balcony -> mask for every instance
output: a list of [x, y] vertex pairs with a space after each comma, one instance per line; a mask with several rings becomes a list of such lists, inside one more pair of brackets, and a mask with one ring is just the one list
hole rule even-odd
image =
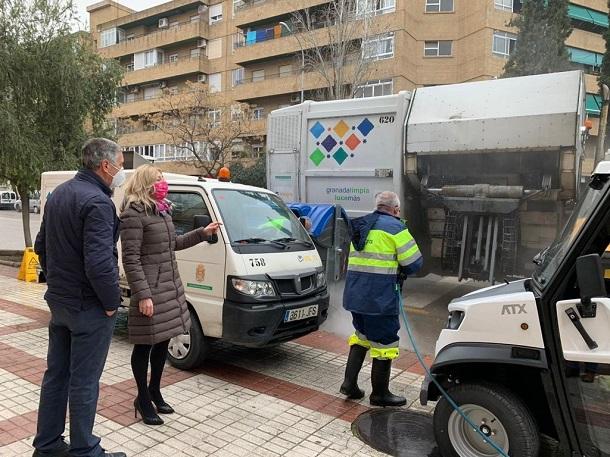
[[169, 16], [183, 12], [190, 11], [196, 12], [198, 7], [205, 6], [207, 2], [203, 0], [174, 0], [127, 15], [101, 24], [104, 29], [112, 27], [124, 27], [129, 28], [143, 23], [147, 23], [157, 18]]
[[115, 58], [166, 46], [203, 37], [207, 32], [208, 25], [206, 21], [198, 20], [200, 21], [186, 22], [164, 29], [155, 32], [133, 37], [114, 45], [98, 49], [99, 54], [107, 58]]
[[[274, 96], [293, 93], [298, 94], [301, 89], [301, 74], [299, 69], [290, 73], [265, 75], [265, 79], [255, 79], [249, 78], [241, 80], [239, 84], [234, 87], [232, 91], [232, 98], [239, 101], [249, 100], [264, 97]], [[390, 78], [398, 74], [395, 67], [398, 62], [394, 59], [385, 59], [387, 60], [376, 61], [371, 63], [366, 76], [363, 80], [370, 80]], [[319, 89], [327, 86], [327, 83], [317, 71], [309, 71], [304, 73], [303, 78], [303, 91], [309, 91]]]
[[183, 75], [197, 73], [208, 73], [208, 59], [204, 56], [194, 57], [192, 58], [188, 55], [179, 56], [176, 61], [153, 66], [138, 70], [132, 71], [128, 68], [123, 81], [123, 85], [135, 85], [153, 81], [164, 80]]
[[237, 27], [258, 22], [275, 17], [288, 15], [296, 11], [323, 4], [328, 3], [328, 0], [279, 0], [275, 1], [265, 0], [242, 0], [242, 2], [235, 4], [234, 15], [234, 22]]

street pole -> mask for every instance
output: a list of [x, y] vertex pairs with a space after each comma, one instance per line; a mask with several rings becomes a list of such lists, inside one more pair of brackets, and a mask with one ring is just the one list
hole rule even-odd
[[602, 105], [599, 125], [598, 132], [598, 138], [595, 156], [595, 165], [604, 160], [605, 156], [604, 144], [605, 142], [605, 137], [608, 119], [608, 112], [610, 96], [610, 90], [607, 85], [603, 84], [602, 87]]
[[[301, 53], [301, 70], [300, 93], [300, 99], [301, 103], [304, 102], [304, 74], [305, 60], [304, 51], [302, 46], [299, 40], [296, 41], [298, 41]], [[292, 31], [288, 25], [288, 24], [282, 21], [278, 23], [280, 24], [280, 25], [285, 27], [289, 33], [292, 33]]]

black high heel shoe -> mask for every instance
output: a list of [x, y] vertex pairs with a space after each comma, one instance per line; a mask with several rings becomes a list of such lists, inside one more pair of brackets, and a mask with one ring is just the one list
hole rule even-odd
[[156, 414], [148, 416], [144, 414], [144, 413], [137, 397], [134, 400], [134, 416], [136, 419], [139, 413], [142, 418], [143, 422], [148, 425], [161, 425], [165, 422]]
[[156, 398], [151, 395], [151, 397], [152, 401], [156, 408], [158, 413], [161, 414], [172, 414], [176, 411], [173, 408], [162, 399]]

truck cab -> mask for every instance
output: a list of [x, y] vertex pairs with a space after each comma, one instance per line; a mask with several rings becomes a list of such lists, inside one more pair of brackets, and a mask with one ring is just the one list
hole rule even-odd
[[[317, 330], [327, 317], [329, 299], [322, 262], [308, 234], [294, 214], [277, 195], [269, 190], [209, 179], [166, 173], [165, 177], [169, 185], [168, 199], [173, 203], [172, 217], [178, 236], [215, 220], [222, 223], [216, 243], [202, 243], [187, 250], [175, 252], [193, 323], [189, 333], [172, 339], [169, 346], [169, 361], [180, 369], [192, 369], [203, 361], [209, 348], [209, 339], [219, 339], [242, 346], [257, 347], [272, 345], [293, 339]], [[43, 214], [45, 202], [56, 186], [74, 176], [75, 172], [49, 172], [42, 175]], [[112, 197], [118, 209], [124, 196], [120, 187]], [[121, 267], [121, 282], [125, 298], [131, 295]]]
[[536, 270], [531, 278], [486, 288], [453, 300], [448, 306], [449, 318], [437, 341], [435, 359], [422, 387], [420, 398], [422, 404], [438, 400], [434, 415], [434, 433], [443, 456], [469, 456], [500, 455], [473, 430], [440, 392], [439, 384], [484, 434], [493, 440], [508, 455], [524, 457], [537, 456], [543, 441], [553, 443], [559, 455], [610, 457], [610, 303], [604, 283], [604, 267], [601, 259], [610, 244], [610, 162], [601, 162], [584, 190], [564, 228], [553, 243], [536, 258]]

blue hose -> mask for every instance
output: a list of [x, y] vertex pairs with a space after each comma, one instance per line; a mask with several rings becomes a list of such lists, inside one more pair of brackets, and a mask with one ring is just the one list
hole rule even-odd
[[400, 309], [410, 341], [419, 362], [425, 371], [428, 377], [436, 386], [441, 394], [448, 402], [455, 411], [481, 436], [484, 441], [492, 447], [503, 457], [508, 457], [510, 456], [490, 438], [485, 435], [466, 415], [431, 373], [429, 369], [426, 365], [415, 341], [404, 306], [400, 288], [396, 286], [397, 293], [399, 298]]

